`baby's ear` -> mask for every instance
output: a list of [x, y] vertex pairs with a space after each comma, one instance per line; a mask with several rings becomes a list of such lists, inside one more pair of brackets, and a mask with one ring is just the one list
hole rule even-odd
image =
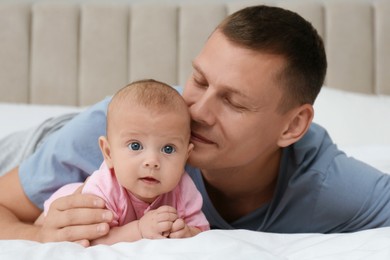
[[103, 156], [108, 168], [111, 169], [113, 168], [113, 165], [111, 155], [110, 145], [107, 138], [104, 136], [100, 136], [99, 139], [99, 146]]
[[187, 160], [194, 147], [194, 144], [193, 143], [189, 143], [187, 154]]

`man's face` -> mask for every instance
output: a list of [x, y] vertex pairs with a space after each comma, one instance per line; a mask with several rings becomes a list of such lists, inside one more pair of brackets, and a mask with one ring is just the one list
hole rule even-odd
[[277, 142], [286, 125], [287, 116], [276, 112], [282, 95], [277, 78], [281, 71], [285, 61], [279, 56], [257, 52], [235, 45], [228, 41], [222, 33], [216, 31], [211, 36], [200, 53], [193, 62], [193, 72], [185, 86], [183, 96], [188, 105], [192, 119], [192, 136], [191, 141], [195, 146], [189, 158], [189, 163], [202, 169], [214, 169], [239, 168], [244, 166], [261, 164], [272, 154], [279, 149]]

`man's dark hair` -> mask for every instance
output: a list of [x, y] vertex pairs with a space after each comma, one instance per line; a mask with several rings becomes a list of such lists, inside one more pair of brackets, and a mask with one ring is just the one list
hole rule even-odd
[[286, 60], [286, 65], [279, 77], [284, 94], [279, 107], [281, 112], [285, 112], [294, 106], [308, 103], [313, 104], [323, 84], [326, 73], [327, 63], [323, 42], [316, 30], [311, 24], [299, 15], [291, 11], [276, 7], [265, 6], [264, 5], [248, 7], [240, 10], [227, 17], [217, 28], [223, 33], [228, 40], [245, 48], [261, 52], [280, 55]]

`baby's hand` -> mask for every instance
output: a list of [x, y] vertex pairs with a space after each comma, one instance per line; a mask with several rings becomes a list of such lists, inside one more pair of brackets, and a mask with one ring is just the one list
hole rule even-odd
[[139, 231], [143, 239], [144, 238], [154, 239], [159, 238], [166, 238], [169, 234], [172, 228], [173, 224], [178, 217], [176, 209], [172, 207], [168, 206], [162, 206], [157, 209], [149, 211], [140, 219], [138, 223], [139, 227]]
[[172, 226], [171, 231], [169, 235], [169, 238], [185, 238], [194, 236], [199, 233], [201, 232], [201, 230], [195, 227], [191, 227], [187, 225], [183, 219], [179, 218], [177, 218], [174, 222]]

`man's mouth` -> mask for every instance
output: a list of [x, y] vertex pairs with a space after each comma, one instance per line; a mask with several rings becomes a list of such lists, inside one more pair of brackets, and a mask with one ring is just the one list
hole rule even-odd
[[191, 132], [191, 141], [199, 142], [207, 144], [213, 144], [215, 143], [210, 140], [204, 137], [203, 136], [193, 132]]

